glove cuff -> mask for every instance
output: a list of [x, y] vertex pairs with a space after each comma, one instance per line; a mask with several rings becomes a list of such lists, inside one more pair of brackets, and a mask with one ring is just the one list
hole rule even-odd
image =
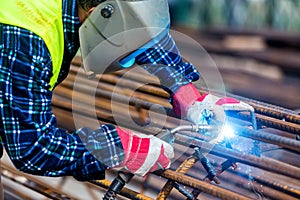
[[189, 83], [189, 84], [181, 86], [178, 91], [174, 94], [172, 98], [172, 102], [173, 110], [176, 115], [186, 117], [188, 109], [194, 102], [201, 98], [201, 96], [199, 93], [199, 92], [193, 84], [194, 83]]
[[133, 173], [140, 176], [145, 176], [149, 172], [159, 169], [163, 169], [170, 166], [170, 158], [173, 157], [173, 148], [168, 144], [164, 143], [159, 139], [151, 135], [147, 135], [135, 133], [118, 128], [117, 129], [118, 133], [124, 149], [124, 154], [125, 154], [123, 163], [118, 167], [123, 167]]
[[130, 147], [130, 143], [133, 141], [130, 141], [131, 134], [129, 132], [119, 128], [116, 128], [118, 134], [122, 145], [123, 146], [124, 154], [124, 159], [121, 165], [119, 166], [122, 167], [123, 167], [128, 160], [129, 158], [129, 152], [128, 154]]

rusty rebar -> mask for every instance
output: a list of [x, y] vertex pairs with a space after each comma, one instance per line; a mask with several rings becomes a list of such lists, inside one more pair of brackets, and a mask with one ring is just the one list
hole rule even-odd
[[275, 144], [284, 147], [284, 148], [293, 150], [297, 152], [300, 152], [300, 141], [298, 141], [294, 139], [287, 138], [269, 133], [264, 131], [263, 129], [258, 131], [243, 127], [237, 125], [233, 125], [233, 129], [236, 130], [236, 134], [242, 136], [270, 143], [271, 144]]
[[[300, 134], [300, 125], [295, 124], [293, 123], [298, 123], [299, 118], [300, 119], [299, 115], [292, 114], [292, 110], [291, 113], [287, 113], [288, 109], [283, 110], [283, 108], [281, 108], [283, 114], [285, 111], [284, 118], [279, 119], [266, 116], [261, 116], [263, 115], [256, 114], [258, 122], [262, 125], [278, 129], [283, 131], [287, 131], [291, 133]], [[94, 80], [95, 81], [104, 80], [104, 81], [115, 85], [116, 83], [119, 86], [136, 89], [136, 84], [132, 84], [133, 80], [126, 80], [129, 78], [135, 78], [138, 76], [133, 76], [133, 77], [129, 74], [130, 75], [125, 75], [129, 77], [123, 78], [117, 78], [113, 77], [116, 75], [108, 75], [100, 76], [102, 77]], [[155, 95], [158, 97], [167, 98], [168, 94], [160, 88], [147, 85], [144, 85], [138, 88], [141, 92], [145, 92], [150, 94]], [[239, 114], [239, 116], [237, 117], [244, 118], [245, 120], [249, 120], [250, 115], [249, 117], [247, 114]], [[265, 112], [279, 113], [276, 109], [281, 109], [276, 107], [277, 108], [271, 108]], [[82, 71], [79, 70], [75, 67], [74, 71], [79, 74], [83, 76]], [[164, 106], [170, 108], [170, 106], [166, 100]], [[160, 104], [164, 101], [158, 101], [158, 102], [154, 99], [151, 101], [157, 103], [159, 102]], [[284, 121], [281, 119], [291, 119], [292, 122]], [[252, 104], [251, 100], [245, 99], [246, 102]], [[171, 114], [170, 110], [168, 110], [169, 114]], [[123, 82], [119, 82], [117, 81], [122, 80]], [[203, 93], [206, 91], [199, 91]], [[256, 106], [257, 108], [257, 104], [256, 102]]]
[[[251, 174], [251, 179], [256, 182], [260, 184], [262, 184], [269, 187], [288, 195], [292, 196], [296, 198], [300, 199], [300, 190], [294, 187], [292, 187], [286, 184], [276, 180], [276, 181], [268, 179], [268, 178], [261, 176], [253, 174]], [[250, 177], [248, 176], [250, 175], [244, 174], [241, 172], [239, 172], [239, 175], [246, 177]]]
[[[238, 171], [232, 171], [232, 170], [228, 172], [234, 176], [228, 176], [230, 181], [234, 182], [239, 183], [239, 187], [240, 187], [253, 192], [252, 197], [254, 199], [264, 199], [281, 200], [285, 199], [294, 200], [299, 199], [281, 190], [278, 190], [278, 188], [265, 184], [264, 185], [257, 181], [254, 177], [252, 173], [245, 174], [245, 173]], [[223, 184], [227, 184], [226, 183], [225, 181], [227, 180], [223, 180], [225, 183]], [[239, 174], [238, 176], [236, 175]]]
[[[128, 188], [124, 187], [119, 194], [120, 195], [133, 200], [151, 200], [153, 199], [140, 193], [134, 191]], [[106, 189], [110, 186], [111, 182], [107, 180], [97, 180], [93, 181], [89, 181], [92, 183], [98, 186]]]
[[[177, 134], [176, 142], [183, 145], [188, 145], [194, 148], [195, 147], [201, 147], [203, 150], [215, 155], [225, 158], [229, 158], [233, 159], [237, 162], [239, 162], [256, 167], [267, 170], [272, 172], [277, 173], [294, 178], [299, 179], [300, 179], [300, 168], [269, 158], [258, 157], [253, 155], [222, 147], [222, 146], [218, 145], [214, 145], [210, 143], [199, 140], [195, 138], [193, 140], [188, 136], [180, 134]], [[187, 140], [191, 142], [188, 144], [182, 141], [187, 141]]]
[[[300, 124], [300, 115], [294, 111], [275, 105], [270, 104], [251, 99], [244, 97], [228, 93], [227, 92], [227, 96], [233, 97], [245, 102], [248, 103], [254, 107], [256, 112], [263, 115], [293, 123]], [[148, 83], [159, 83], [155, 77], [146, 74], [143, 76], [140, 75], [140, 73], [133, 72], [127, 73], [126, 72], [127, 71], [120, 71], [115, 73], [116, 75], [121, 76], [124, 78], [141, 82]], [[168, 94], [162, 90], [161, 89], [159, 93], [155, 92], [157, 94], [166, 98], [168, 98]], [[204, 93], [208, 91], [201, 89], [203, 88], [199, 88], [199, 93]], [[148, 90], [150, 93], [154, 92], [152, 90]], [[75, 66], [75, 69], [77, 72], [78, 68], [77, 70]], [[126, 76], [122, 76], [124, 75], [125, 72]]]
[[300, 115], [296, 112], [292, 110], [275, 105], [259, 101], [251, 99], [237, 95], [227, 93], [228, 96], [238, 99], [241, 101], [247, 102], [249, 104], [254, 107], [256, 113], [266, 116], [270, 117], [289, 122], [297, 124], [300, 124]]
[[[290, 133], [296, 134], [300, 134], [300, 125], [298, 124], [293, 123], [278, 119], [267, 116], [259, 115], [261, 114], [256, 114], [256, 116], [258, 124], [265, 126], [274, 128], [279, 130], [286, 131]], [[245, 113], [238, 113], [237, 116], [238, 117], [242, 119], [249, 120], [250, 118], [249, 114]]]
[[[192, 168], [194, 165], [198, 160], [196, 157], [192, 156], [188, 158], [176, 169], [176, 172], [182, 174], [186, 174], [190, 168]], [[160, 192], [157, 196], [157, 200], [166, 200], [170, 193], [173, 188], [173, 185], [174, 181], [170, 179], [169, 179]]]
[[[227, 95], [235, 97], [238, 99], [244, 100], [258, 110], [263, 111], [264, 116], [256, 114], [258, 122], [262, 125], [275, 128], [283, 131], [287, 131], [291, 133], [300, 134], [300, 125], [296, 125], [300, 123], [300, 116], [294, 112], [280, 107], [271, 105], [269, 104], [261, 103], [261, 107], [256, 101], [234, 95], [229, 94]], [[122, 78], [111, 78], [115, 75], [108, 75], [102, 76], [100, 80], [104, 80], [107, 82], [114, 84], [118, 84], [118, 86], [129, 87], [133, 81], [131, 80], [126, 80], [131, 77], [133, 80], [137, 79], [138, 75], [130, 75], [135, 73], [131, 72], [130, 74], [126, 74], [125, 78], [122, 76], [123, 83], [118, 82]], [[147, 93], [165, 98], [168, 98], [168, 94], [160, 88], [147, 85], [144, 85], [138, 89]], [[241, 114], [238, 116], [245, 119], [249, 119], [250, 116]], [[79, 73], [83, 75], [81, 71], [75, 68], [75, 72]], [[148, 76], [149, 81], [153, 81], [156, 79]], [[205, 90], [199, 89], [200, 93], [205, 93]], [[268, 115], [268, 113], [273, 113], [273, 115]], [[266, 106], [270, 106], [267, 109]], [[135, 85], [137, 84], [132, 84]], [[131, 87], [134, 88], [136, 87]]]
[[158, 171], [154, 173], [158, 175], [168, 179], [172, 179], [172, 180], [190, 187], [199, 189], [200, 190], [206, 193], [219, 198], [222, 199], [226, 199], [231, 200], [236, 199], [245, 200], [252, 199], [245, 196], [216, 186], [208, 183], [204, 181], [198, 180], [196, 179], [171, 170], [166, 170], [164, 171]]
[[[57, 188], [52, 186], [51, 185], [44, 182], [31, 175], [24, 173], [21, 172], [13, 168], [6, 164], [7, 163], [2, 162], [1, 165], [2, 170], [2, 174], [1, 175], [13, 181], [42, 195], [50, 199], [59, 200], [72, 199], [76, 200], [77, 199], [73, 196], [64, 192], [61, 188]], [[20, 181], [14, 176], [21, 176], [26, 178], [26, 181]], [[10, 173], [14, 175], [7, 175], [9, 174], [4, 172], [6, 171]]]

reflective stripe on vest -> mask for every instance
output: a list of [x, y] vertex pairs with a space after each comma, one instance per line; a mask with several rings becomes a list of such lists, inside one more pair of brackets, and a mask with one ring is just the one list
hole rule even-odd
[[63, 58], [64, 50], [64, 36], [63, 32], [62, 11], [62, 0], [0, 0], [1, 7], [0, 10], [0, 22], [6, 24], [17, 26], [31, 31], [41, 37], [44, 41], [50, 53], [52, 60], [52, 76], [50, 80], [51, 90], [53, 89], [58, 78]]

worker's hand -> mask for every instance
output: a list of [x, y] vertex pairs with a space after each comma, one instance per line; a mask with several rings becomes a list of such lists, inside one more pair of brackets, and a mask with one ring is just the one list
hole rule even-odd
[[144, 176], [148, 173], [161, 169], [165, 169], [170, 167], [171, 161], [170, 161], [174, 156], [174, 151], [172, 146], [156, 137], [151, 135], [146, 135], [138, 133], [133, 133], [133, 132], [117, 128], [117, 131], [124, 149], [125, 156], [122, 165], [125, 169], [136, 175]]
[[172, 101], [174, 113], [178, 115], [185, 117], [190, 121], [196, 124], [205, 125], [211, 123], [211, 120], [215, 120], [221, 123], [224, 123], [226, 117], [225, 115], [225, 111], [254, 111], [253, 107], [248, 104], [239, 101], [233, 98], [222, 98], [215, 96], [211, 94], [205, 94], [201, 96], [195, 87], [192, 83], [185, 85], [180, 87], [178, 91], [173, 95]]

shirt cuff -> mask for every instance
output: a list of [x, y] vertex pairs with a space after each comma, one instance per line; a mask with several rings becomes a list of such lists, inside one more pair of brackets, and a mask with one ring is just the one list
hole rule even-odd
[[115, 126], [111, 125], [104, 125], [93, 131], [88, 128], [83, 128], [78, 130], [78, 134], [85, 146], [88, 151], [102, 164], [108, 169], [118, 166], [124, 161], [124, 152], [123, 147], [117, 132]]

